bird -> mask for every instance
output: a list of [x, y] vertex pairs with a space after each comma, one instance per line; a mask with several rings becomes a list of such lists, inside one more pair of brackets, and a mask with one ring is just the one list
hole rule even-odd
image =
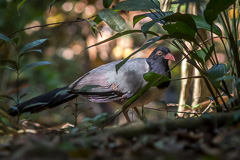
[[[8, 111], [9, 115], [14, 116], [18, 115], [19, 113], [28, 112], [34, 113], [39, 112], [43, 110], [53, 108], [78, 97], [81, 96], [87, 99], [92, 102], [98, 103], [102, 103], [115, 102], [122, 104], [135, 95], [138, 91], [144, 87], [147, 83], [143, 76], [146, 73], [152, 72], [163, 75], [167, 75], [170, 80], [171, 78], [171, 74], [169, 70], [169, 66], [168, 61], [170, 60], [175, 61], [175, 59], [170, 50], [170, 49], [164, 46], [159, 46], [154, 49], [148, 58], [135, 58], [129, 59], [124, 65], [123, 64], [117, 72], [115, 66], [122, 61], [114, 61], [100, 66], [88, 72], [79, 78], [69, 85], [59, 88], [25, 101], [16, 105], [11, 107]], [[166, 81], [156, 86], [151, 87], [149, 90], [140, 97], [123, 112], [127, 122], [131, 122], [129, 117], [127, 113], [130, 108], [134, 109], [139, 116], [140, 114], [137, 108], [138, 107], [145, 105], [156, 99], [160, 98], [161, 95], [170, 84], [170, 81]]]

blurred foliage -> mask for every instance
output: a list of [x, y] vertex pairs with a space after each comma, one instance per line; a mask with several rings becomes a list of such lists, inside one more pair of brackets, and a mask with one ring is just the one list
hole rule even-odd
[[[205, 110], [200, 113], [194, 111], [204, 105], [206, 109], [212, 108], [213, 100], [222, 102], [237, 109], [236, 102], [239, 98], [239, 65], [237, 57], [239, 48], [239, 25], [239, 1], [232, 5], [236, 1], [210, 0], [206, 8], [205, 13], [206, 21], [201, 18], [186, 14], [173, 13], [177, 10], [181, 12], [187, 9], [187, 4], [192, 2], [206, 4], [200, 0], [180, 0], [172, 1], [170, 11], [164, 16], [161, 10], [159, 1], [153, 0], [130, 0], [122, 2], [109, 0], [53, 1], [26, 1], [0, 0], [0, 32], [13, 40], [16, 46], [1, 42], [0, 53], [0, 59], [17, 59], [16, 51], [21, 52], [21, 48], [30, 43], [39, 39], [48, 38], [47, 42], [38, 47], [43, 50], [43, 54], [26, 56], [22, 60], [22, 64], [29, 64], [38, 61], [50, 61], [54, 64], [47, 66], [42, 66], [32, 70], [26, 70], [16, 81], [16, 75], [8, 70], [0, 69], [0, 94], [15, 97], [27, 94], [24, 98], [28, 99], [47, 91], [70, 83], [84, 73], [97, 66], [110, 61], [128, 57], [132, 52], [134, 57], [147, 57], [152, 49], [150, 45], [157, 42], [156, 46], [165, 45], [167, 41], [176, 47], [170, 47], [175, 53], [178, 62], [183, 51], [187, 51], [189, 63], [201, 70], [201, 74], [205, 76], [207, 82], [212, 83], [215, 91], [206, 104], [198, 104], [194, 106], [185, 105], [194, 116], [203, 115], [201, 118], [173, 121], [168, 120], [155, 123], [147, 122], [136, 126], [132, 125], [123, 128], [119, 127], [115, 130], [111, 129], [107, 132], [96, 132], [110, 116], [105, 111], [112, 113], [112, 108], [105, 107], [103, 111], [96, 106], [92, 107], [93, 103], [85, 102], [79, 106], [72, 104], [76, 107], [66, 107], [62, 112], [57, 108], [30, 117], [27, 113], [18, 125], [13, 119], [7, 115], [6, 110], [14, 103], [9, 103], [6, 96], [0, 100], [0, 136], [0, 152], [0, 157], [5, 157], [13, 159], [55, 158], [59, 159], [76, 158], [88, 158], [93, 159], [118, 157], [123, 154], [125, 159], [153, 158], [176, 159], [180, 157], [199, 157], [203, 159], [237, 159], [239, 155], [239, 118], [239, 112], [235, 112], [216, 116], [212, 114], [204, 114]], [[188, 50], [185, 45], [185, 41], [189, 41], [199, 45], [196, 41], [195, 36], [198, 32], [197, 28], [202, 28], [216, 34], [220, 39], [209, 39], [215, 44], [196, 50]], [[109, 19], [100, 14], [97, 18], [82, 22], [77, 22], [37, 28], [15, 32], [24, 28], [65, 21], [73, 21], [79, 18], [90, 18], [98, 13], [109, 14], [109, 9], [114, 8], [118, 10]], [[128, 34], [111, 41], [112, 36], [121, 34], [114, 31], [122, 31], [125, 27], [116, 27], [123, 24], [112, 22], [115, 18], [126, 24], [126, 30], [131, 33], [133, 23], [136, 30], [141, 30], [143, 34]], [[177, 101], [176, 92], [179, 82], [175, 82], [175, 88], [170, 88], [166, 100], [172, 102]], [[108, 42], [81, 52], [85, 47], [93, 45], [109, 38]], [[172, 72], [174, 77], [179, 77], [179, 70], [178, 66]], [[164, 103], [166, 115], [161, 117], [171, 118], [175, 116], [168, 117], [168, 105]], [[165, 76], [163, 76], [146, 77], [155, 81]], [[97, 113], [103, 113], [96, 116], [87, 108], [92, 108]], [[224, 25], [218, 28], [212, 21], [216, 21]], [[223, 39], [219, 33], [219, 28], [227, 38]], [[82, 121], [74, 128], [70, 123]], [[151, 82], [144, 90], [159, 82]], [[6, 61], [0, 61], [0, 66], [6, 66]], [[146, 1], [155, 3], [154, 5], [141, 3]], [[231, 64], [223, 65], [227, 58]], [[137, 10], [150, 9], [148, 13]], [[145, 34], [149, 31], [157, 33], [150, 35]], [[234, 92], [234, 97], [230, 98], [229, 94]], [[78, 110], [83, 105], [86, 110]], [[146, 117], [154, 115], [156, 110], [162, 111], [155, 108], [154, 113]], [[83, 114], [87, 114], [89, 118], [84, 118]], [[63, 121], [69, 123], [58, 125]], [[96, 31], [96, 37], [91, 31]], [[35, 123], [34, 117], [40, 123]], [[224, 81], [229, 82], [226, 87]], [[105, 25], [99, 17], [109, 26]], [[223, 96], [220, 91], [227, 94]], [[219, 103], [216, 108], [221, 108]], [[228, 102], [224, 102], [226, 96]], [[73, 119], [70, 113], [74, 113]], [[223, 11], [231, 6], [229, 10]], [[220, 18], [216, 19], [217, 14]]]
[[[117, 32], [113, 31], [102, 22], [97, 27], [101, 34], [96, 34], [96, 36], [92, 33], [91, 26], [88, 22], [67, 23], [60, 25], [41, 27], [15, 32], [24, 28], [52, 23], [67, 21], [74, 21], [79, 17], [84, 18], [88, 18], [95, 15], [104, 8], [102, 1], [45, 1], [25, 1], [19, 8], [20, 2], [16, 1], [2, 0], [0, 6], [0, 29], [2, 33], [17, 41], [17, 49], [21, 48], [26, 44], [32, 41], [46, 37], [48, 41], [40, 46], [43, 51], [43, 54], [30, 55], [22, 59], [23, 64], [44, 60], [51, 61], [52, 65], [39, 67], [33, 70], [26, 71], [20, 76], [19, 83], [21, 94], [27, 94], [23, 99], [28, 99], [40, 94], [56, 88], [61, 87], [70, 83], [91, 69], [105, 63], [126, 57], [141, 46], [146, 40], [143, 35], [138, 33], [124, 36], [85, 51], [80, 52], [86, 47], [110, 37]], [[16, 78], [12, 72], [0, 69], [0, 94], [12, 96], [16, 96]], [[0, 58], [7, 59], [16, 59], [14, 48], [5, 43], [0, 46]], [[148, 48], [144, 51], [139, 52], [135, 57], [147, 57], [153, 48]], [[132, 25], [127, 21], [132, 17], [127, 17], [124, 12], [119, 12], [120, 15], [123, 16], [127, 23], [127, 29]], [[14, 103], [8, 103], [8, 107], [5, 103], [0, 103], [6, 110]], [[40, 117], [48, 113], [39, 113], [41, 114], [31, 116], [31, 118]], [[155, 26], [153, 30], [161, 32], [161, 28]], [[57, 112], [55, 111], [49, 111], [49, 116]], [[170, 101], [177, 101], [177, 96], [172, 96], [176, 98]], [[95, 104], [91, 104], [90, 106], [99, 107]], [[28, 114], [23, 117], [30, 118]], [[6, 64], [0, 62], [1, 66]], [[139, 28], [138, 24], [134, 28]], [[58, 117], [56, 114], [52, 117]], [[60, 120], [57, 118], [53, 121]]]
[[[189, 63], [199, 70], [205, 81], [212, 97], [219, 107], [218, 95], [222, 101], [225, 108], [227, 110], [227, 104], [223, 101], [219, 90], [223, 91], [231, 99], [230, 93], [234, 90], [226, 86], [224, 77], [222, 80], [218, 79], [226, 75], [229, 70], [219, 65], [216, 49], [215, 49], [219, 42], [214, 40], [212, 35], [212, 46], [207, 48], [207, 43], [202, 38], [198, 31], [198, 27], [204, 29], [219, 36], [225, 36], [229, 37], [229, 47], [223, 46], [227, 56], [228, 48], [232, 47], [230, 59], [237, 62], [228, 65], [230, 65], [232, 75], [239, 70], [236, 47], [238, 49], [238, 43], [236, 43], [238, 38], [238, 25], [239, 21], [235, 22], [231, 17], [234, 17], [235, 12], [231, 15], [229, 11], [229, 16], [224, 11], [236, 1], [224, 2], [218, 3], [218, 7], [216, 8], [213, 0], [208, 3], [204, 13], [205, 19], [201, 17], [188, 14], [180, 14], [181, 10], [174, 8], [175, 3], [182, 7], [184, 3], [190, 3], [190, 1], [182, 2], [183, 1], [172, 2], [173, 7], [168, 12], [162, 12], [159, 1], [142, 1], [139, 3], [135, 0], [122, 1], [118, 2], [108, 1], [68, 1], [62, 2], [56, 1], [41, 3], [37, 10], [33, 9], [38, 1], [30, 3], [24, 0], [19, 3], [10, 1], [0, 2], [7, 8], [2, 15], [6, 22], [0, 23], [3, 33], [17, 42], [16, 50], [26, 44], [34, 40], [45, 37], [49, 39], [47, 44], [41, 46], [43, 50], [44, 54], [39, 56], [37, 59], [53, 60], [53, 65], [47, 69], [43, 67], [27, 72], [21, 76], [17, 83], [21, 89], [22, 95], [31, 92], [31, 96], [25, 96], [26, 99], [43, 92], [72, 82], [85, 72], [104, 63], [117, 59], [126, 58], [123, 62], [116, 67], [117, 69], [127, 61], [129, 57], [148, 56], [142, 53], [149, 53], [151, 44], [164, 45], [162, 39], [171, 44], [183, 55], [187, 58]], [[7, 71], [1, 70], [1, 92], [6, 92], [5, 95], [11, 95], [16, 93], [14, 76]], [[14, 56], [14, 49], [4, 43], [0, 49], [1, 53], [0, 58], [9, 59]], [[215, 25], [214, 20], [218, 20], [216, 15], [221, 15], [223, 26], [225, 25], [224, 31], [220, 31], [219, 27]], [[186, 40], [200, 48], [191, 50], [185, 45]], [[141, 29], [143, 35], [139, 34], [135, 36], [134, 32], [140, 32], [140, 30], [125, 30], [129, 28], [133, 23], [135, 29]], [[35, 60], [36, 56], [29, 56], [22, 61], [31, 62]], [[139, 95], [153, 85], [156, 82], [150, 82]], [[18, 19], [20, 23], [13, 22], [7, 23], [8, 19]], [[40, 25], [55, 23], [57, 22], [65, 22], [61, 24], [42, 26]], [[232, 76], [233, 83], [238, 82], [238, 76]], [[19, 28], [27, 28], [32, 26], [41, 26], [30, 29], [19, 30]], [[234, 93], [235, 100], [239, 96], [238, 89]], [[95, 46], [83, 52], [80, 52], [88, 46]], [[74, 21], [82, 18], [87, 18], [87, 20], [78, 22]], [[126, 108], [137, 96], [123, 107]], [[201, 40], [200, 42], [195, 39], [196, 34]], [[234, 29], [234, 34], [229, 33], [230, 29]], [[140, 10], [148, 10], [151, 12], [145, 13]], [[238, 6], [235, 6], [234, 10], [238, 12]], [[101, 31], [95, 35], [91, 32]], [[206, 62], [207, 60], [211, 63], [210, 67]], [[193, 1], [197, 3], [205, 4], [203, 2]], [[210, 83], [216, 88], [211, 88]], [[173, 77], [175, 77], [174, 73], [178, 73], [173, 71]], [[9, 17], [7, 13], [12, 13]], [[147, 35], [151, 29], [151, 34]], [[176, 13], [171, 11], [180, 11]], [[125, 11], [134, 11], [129, 13]], [[116, 33], [115, 31], [124, 33]], [[225, 45], [224, 40], [221, 41]], [[235, 105], [231, 103], [232, 107]]]

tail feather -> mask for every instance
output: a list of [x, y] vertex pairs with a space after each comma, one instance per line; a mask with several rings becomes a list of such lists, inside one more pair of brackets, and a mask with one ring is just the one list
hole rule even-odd
[[73, 99], [77, 97], [77, 95], [75, 94], [70, 93], [66, 91], [67, 92], [63, 92], [63, 91], [68, 89], [67, 85], [66, 87], [59, 88], [41, 95], [28, 100], [19, 104], [19, 105], [11, 107], [8, 112], [11, 116], [15, 116], [19, 113], [18, 112], [22, 113], [25, 112], [29, 112], [33, 113], [41, 111], [49, 108], [53, 108], [64, 103]]

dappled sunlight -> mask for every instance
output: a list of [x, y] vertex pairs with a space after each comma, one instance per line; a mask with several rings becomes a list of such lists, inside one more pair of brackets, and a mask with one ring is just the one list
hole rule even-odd
[[[110, 42], [107, 42], [99, 46], [97, 46], [97, 49], [100, 55], [100, 57], [101, 59], [106, 61], [107, 60], [108, 60], [111, 53]], [[98, 35], [97, 38], [97, 42], [99, 42], [109, 38], [112, 36], [112, 30], [108, 27], [106, 26], [102, 28], [101, 33], [102, 33], [101, 35], [103, 36]]]
[[117, 47], [114, 47], [112, 52], [116, 60], [117, 59], [118, 60], [123, 58], [127, 58], [133, 51], [133, 49], [131, 48], [124, 48], [120, 46], [115, 46]]
[[[27, 28], [35, 26], [38, 26], [42, 24], [38, 21], [33, 21], [31, 22], [24, 27]], [[29, 35], [30, 35], [35, 32], [40, 30], [42, 28], [38, 27], [36, 28], [34, 28], [29, 30], [25, 30], [25, 33]]]
[[70, 12], [73, 8], [73, 3], [69, 1], [67, 2], [66, 2], [62, 5], [62, 9], [66, 12]]
[[192, 0], [62, 0], [35, 1], [23, 0], [0, 0], [0, 142], [0, 158], [17, 160], [36, 159], [123, 159], [131, 160], [146, 159], [202, 159], [239, 159], [240, 127], [240, 68], [239, 51], [240, 45], [239, 0]]
[[93, 5], [89, 5], [85, 7], [83, 14], [83, 18], [89, 18], [89, 17], [94, 15], [96, 13], [96, 9]]
[[74, 10], [76, 13], [80, 13], [83, 12], [86, 6], [87, 5], [83, 2], [77, 2], [74, 6]]
[[73, 52], [74, 50], [74, 54], [79, 55], [77, 54], [81, 54], [80, 53], [83, 49], [83, 47], [79, 44], [75, 43], [77, 44], [73, 44], [72, 47]]
[[[97, 54], [97, 48], [95, 47], [91, 47], [93, 48], [88, 49], [89, 57], [91, 61], [92, 61], [96, 60]], [[93, 36], [91, 35], [87, 37], [87, 46], [88, 46], [92, 45], [96, 43], [96, 38]]]
[[70, 48], [67, 48], [63, 50], [62, 54], [63, 58], [67, 59], [68, 60], [72, 59], [74, 55], [74, 51]]
[[[53, 16], [49, 16], [46, 20], [46, 24], [47, 22], [48, 24], [51, 23], [55, 23], [64, 21], [66, 18], [66, 16], [62, 13], [60, 13]], [[58, 25], [56, 25], [51, 25], [48, 27], [54, 27]]]
[[234, 14], [234, 9], [230, 9], [229, 11], [228, 9], [228, 14], [231, 19], [233, 19], [234, 15], [235, 14], [235, 19], [239, 18], [240, 15], [239, 14], [240, 11], [239, 10], [235, 10], [235, 12]]
[[123, 47], [119, 46], [115, 46], [112, 51], [113, 54], [116, 59], [122, 59], [122, 54], [123, 56], [122, 52], [123, 54]]

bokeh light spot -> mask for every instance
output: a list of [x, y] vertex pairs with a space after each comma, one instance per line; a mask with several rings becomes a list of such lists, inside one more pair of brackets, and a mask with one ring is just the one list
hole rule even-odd
[[[26, 25], [25, 28], [36, 26], [37, 26], [41, 25], [39, 21], [32, 21], [32, 22]], [[25, 33], [29, 35], [30, 35], [34, 32], [40, 30], [40, 27], [37, 27], [32, 29], [26, 30], [25, 29]]]
[[74, 7], [74, 11], [77, 13], [79, 13], [83, 12], [86, 6], [86, 4], [82, 2], [77, 2]]
[[72, 10], [73, 9], [73, 5], [72, 2], [66, 2], [62, 5], [62, 9], [66, 12], [68, 12]]
[[67, 48], [63, 50], [62, 54], [63, 58], [64, 58], [68, 60], [72, 59], [74, 55], [74, 51], [72, 50], [73, 49]]

